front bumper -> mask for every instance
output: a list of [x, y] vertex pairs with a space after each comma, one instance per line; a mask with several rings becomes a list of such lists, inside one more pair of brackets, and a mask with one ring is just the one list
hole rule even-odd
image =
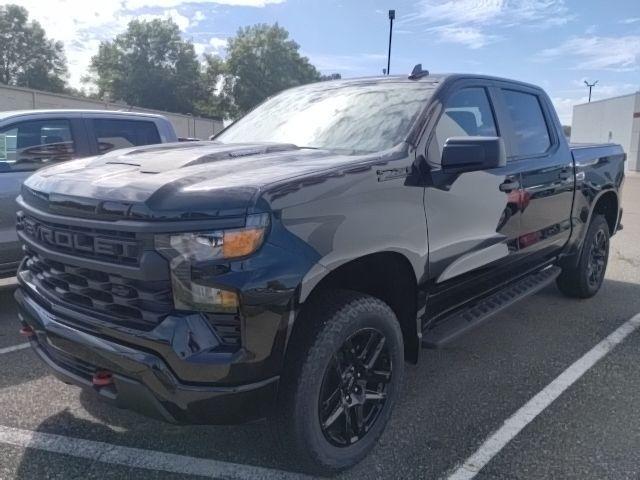
[[[31, 343], [38, 355], [62, 381], [92, 390], [102, 399], [121, 407], [149, 416], [174, 423], [224, 424], [243, 423], [266, 417], [271, 411], [277, 395], [278, 376], [257, 382], [233, 386], [220, 386], [187, 384], [180, 382], [159, 356], [143, 349], [135, 348], [88, 333], [69, 325], [30, 296], [25, 287], [16, 289], [15, 297], [19, 307], [21, 322], [36, 332], [31, 338]], [[112, 372], [113, 384], [96, 388], [91, 380], [94, 373], [100, 370]]]

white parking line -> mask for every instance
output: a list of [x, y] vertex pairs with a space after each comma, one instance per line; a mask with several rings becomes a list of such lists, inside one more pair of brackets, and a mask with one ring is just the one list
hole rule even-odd
[[640, 326], [640, 314], [637, 314], [617, 329], [569, 367], [546, 387], [531, 399], [513, 415], [495, 432], [487, 438], [480, 448], [449, 476], [447, 480], [472, 480], [484, 466], [530, 423], [567, 389], [579, 379], [600, 360], [604, 357], [617, 345]]
[[82, 458], [105, 463], [187, 475], [197, 475], [209, 478], [216, 478], [250, 480], [274, 479], [289, 480], [310, 479], [310, 477], [299, 474], [272, 469], [186, 456], [157, 451], [120, 446], [97, 441], [86, 440], [58, 435], [3, 426], [0, 426], [0, 443], [26, 448], [30, 448]]
[[4, 278], [0, 279], [0, 288], [5, 287], [13, 287], [17, 285], [17, 281], [16, 277], [10, 277], [8, 278]]
[[2, 348], [0, 348], [0, 355], [3, 354], [24, 349], [29, 347], [30, 345], [28, 342], [8, 347]]

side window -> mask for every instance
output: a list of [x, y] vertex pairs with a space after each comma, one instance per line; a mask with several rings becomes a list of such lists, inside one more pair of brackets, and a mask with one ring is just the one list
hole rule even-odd
[[69, 121], [68, 120], [38, 120], [18, 122], [0, 129], [0, 171], [32, 171], [53, 162], [64, 161], [73, 158], [75, 151], [75, 146]]
[[160, 137], [156, 126], [153, 122], [147, 121], [108, 119], [93, 119], [93, 126], [99, 153], [105, 153], [111, 150], [129, 147], [161, 143]]
[[440, 160], [443, 147], [448, 138], [466, 136], [497, 136], [497, 130], [486, 90], [481, 87], [463, 88], [455, 93], [447, 100], [443, 113], [436, 126], [434, 135], [429, 146], [429, 157]]
[[549, 133], [542, 109], [537, 95], [511, 90], [502, 90], [513, 126], [515, 132], [517, 152], [519, 156], [530, 156], [543, 154], [550, 148], [551, 144]]

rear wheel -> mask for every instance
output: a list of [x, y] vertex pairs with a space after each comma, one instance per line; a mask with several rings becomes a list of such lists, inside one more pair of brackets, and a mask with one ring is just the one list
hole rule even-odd
[[608, 262], [610, 237], [609, 227], [603, 215], [595, 215], [592, 220], [587, 231], [577, 267], [564, 268], [557, 280], [558, 287], [566, 295], [578, 298], [590, 298], [598, 292], [603, 282]]
[[287, 367], [284, 373], [276, 425], [289, 453], [294, 453], [302, 468], [320, 473], [330, 473], [352, 467], [371, 450], [382, 433], [388, 421], [402, 381], [404, 365], [403, 342], [400, 327], [392, 309], [381, 300], [355, 292], [333, 291], [321, 295], [312, 302], [298, 322], [305, 322], [291, 339], [291, 351], [287, 358]]

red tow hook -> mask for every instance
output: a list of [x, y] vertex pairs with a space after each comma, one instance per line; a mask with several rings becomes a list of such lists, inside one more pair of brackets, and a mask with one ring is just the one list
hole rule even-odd
[[93, 374], [92, 380], [92, 384], [97, 387], [102, 387], [107, 386], [113, 384], [113, 377], [111, 372], [105, 371], [98, 371]]
[[19, 331], [20, 334], [27, 337], [31, 337], [35, 336], [35, 332], [32, 327], [28, 326], [23, 326]]

